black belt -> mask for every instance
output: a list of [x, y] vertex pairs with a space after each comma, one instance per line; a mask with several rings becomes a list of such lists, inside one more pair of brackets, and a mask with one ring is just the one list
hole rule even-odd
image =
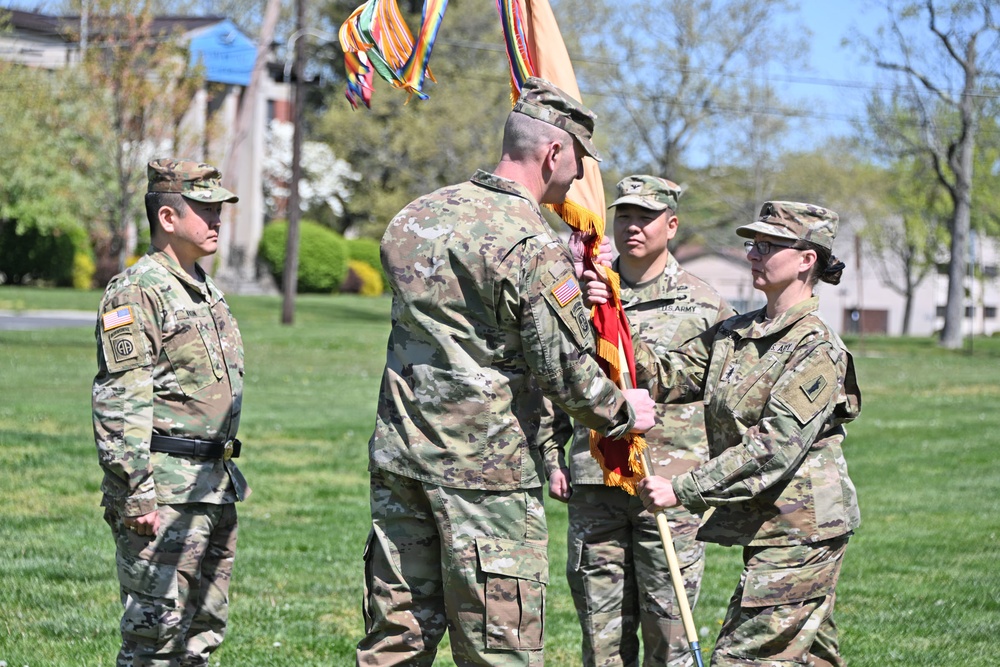
[[177, 455], [228, 460], [239, 456], [242, 443], [236, 438], [223, 443], [153, 434], [150, 443], [150, 451]]

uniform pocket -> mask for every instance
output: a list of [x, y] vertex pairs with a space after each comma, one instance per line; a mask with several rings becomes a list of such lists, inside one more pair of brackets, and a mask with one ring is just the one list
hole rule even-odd
[[532, 650], [543, 648], [544, 589], [548, 579], [548, 562], [545, 548], [522, 542], [493, 538], [476, 538], [479, 566], [485, 577], [485, 643], [487, 648], [505, 650]]
[[121, 631], [124, 637], [133, 637], [159, 642], [170, 636], [178, 628], [181, 618], [176, 609], [178, 592], [176, 566], [133, 558], [122, 553], [120, 549], [116, 557], [119, 579], [122, 588], [124, 611], [121, 622]]
[[742, 607], [768, 607], [796, 603], [827, 596], [834, 590], [839, 573], [841, 559], [790, 568], [756, 568], [748, 572], [742, 598]]
[[[210, 342], [207, 337], [214, 332], [214, 325], [211, 318], [202, 317], [188, 311], [178, 311], [176, 325], [169, 336], [164, 335], [163, 348], [173, 369], [176, 380], [185, 395], [192, 395], [217, 381], [221, 376], [212, 360], [218, 356], [210, 354]], [[210, 326], [213, 331], [207, 331]]]

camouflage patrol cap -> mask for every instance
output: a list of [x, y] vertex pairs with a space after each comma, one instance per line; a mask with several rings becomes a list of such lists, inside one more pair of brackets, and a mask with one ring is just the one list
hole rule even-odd
[[669, 180], [648, 175], [632, 175], [621, 180], [617, 185], [617, 198], [608, 208], [626, 204], [630, 204], [654, 211], [661, 211], [669, 209], [676, 212], [679, 199], [683, 192], [680, 186]]
[[184, 197], [195, 201], [211, 203], [222, 202], [236, 203], [239, 199], [236, 195], [221, 186], [221, 174], [216, 168], [210, 165], [191, 160], [166, 158], [150, 161], [147, 166], [148, 185], [147, 192], [156, 192], [179, 193]]
[[757, 221], [740, 227], [735, 231], [740, 237], [752, 238], [758, 233], [787, 239], [807, 241], [827, 249], [831, 250], [838, 229], [839, 217], [837, 213], [821, 207], [806, 203], [778, 201], [765, 202], [762, 207]]
[[578, 140], [588, 155], [597, 161], [601, 159], [592, 140], [596, 117], [594, 112], [548, 81], [537, 77], [529, 77], [522, 85], [519, 98], [512, 111], [526, 115], [567, 131]]

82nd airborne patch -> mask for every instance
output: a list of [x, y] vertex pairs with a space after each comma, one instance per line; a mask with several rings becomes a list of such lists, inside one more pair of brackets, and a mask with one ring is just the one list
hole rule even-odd
[[145, 348], [141, 343], [139, 325], [135, 318], [132, 306], [126, 305], [116, 308], [103, 314], [100, 319], [101, 329], [101, 337], [105, 362], [110, 372], [119, 372], [140, 366], [146, 354]]

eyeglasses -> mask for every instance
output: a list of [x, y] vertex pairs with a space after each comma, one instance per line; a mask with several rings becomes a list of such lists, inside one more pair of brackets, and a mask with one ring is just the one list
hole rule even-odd
[[768, 241], [752, 241], [748, 240], [743, 243], [747, 255], [752, 249], [756, 249], [757, 253], [762, 256], [769, 255], [773, 249], [789, 248], [800, 249], [796, 244], [781, 244]]

